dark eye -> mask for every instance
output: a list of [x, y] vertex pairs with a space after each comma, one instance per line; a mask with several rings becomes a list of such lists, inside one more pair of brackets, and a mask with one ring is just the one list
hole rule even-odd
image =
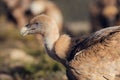
[[40, 23], [37, 22], [34, 24], [38, 25]]
[[26, 27], [30, 25], [28, 24], [27, 24]]

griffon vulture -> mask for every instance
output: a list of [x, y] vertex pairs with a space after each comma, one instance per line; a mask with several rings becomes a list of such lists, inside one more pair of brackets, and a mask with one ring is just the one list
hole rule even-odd
[[50, 57], [57, 61], [61, 63], [66, 67], [67, 75], [69, 80], [120, 80], [120, 26], [111, 27], [100, 30], [88, 36], [81, 39], [80, 38], [76, 39], [74, 39], [65, 34], [61, 35], [55, 22], [52, 18], [46, 15], [41, 15], [34, 17], [30, 22], [30, 23], [21, 29], [21, 34], [24, 36], [31, 34], [41, 34], [43, 38], [45, 47], [47, 52]]

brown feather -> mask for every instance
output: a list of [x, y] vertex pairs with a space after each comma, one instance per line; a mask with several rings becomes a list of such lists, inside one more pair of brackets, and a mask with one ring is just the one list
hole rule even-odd
[[[72, 73], [70, 73], [68, 74], [76, 77], [76, 79], [77, 80], [109, 80], [119, 80], [120, 78], [120, 77], [116, 75], [120, 75], [120, 44], [120, 28], [119, 26], [117, 27], [112, 27], [101, 30], [91, 35], [84, 40], [78, 44], [77, 43], [76, 47], [73, 52], [77, 53], [74, 57], [69, 63], [69, 68]], [[75, 80], [75, 79], [69, 79], [71, 80]]]

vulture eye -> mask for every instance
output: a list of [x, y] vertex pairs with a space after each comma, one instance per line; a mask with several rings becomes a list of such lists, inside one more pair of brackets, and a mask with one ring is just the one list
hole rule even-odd
[[29, 26], [29, 24], [25, 25], [28, 26]]
[[37, 22], [34, 24], [38, 25], [40, 23]]

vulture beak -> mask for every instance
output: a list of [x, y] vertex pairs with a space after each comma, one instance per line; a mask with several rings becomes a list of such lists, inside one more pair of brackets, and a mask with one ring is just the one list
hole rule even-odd
[[27, 27], [23, 27], [20, 31], [20, 33], [23, 37], [24, 36], [28, 35], [29, 32]]

